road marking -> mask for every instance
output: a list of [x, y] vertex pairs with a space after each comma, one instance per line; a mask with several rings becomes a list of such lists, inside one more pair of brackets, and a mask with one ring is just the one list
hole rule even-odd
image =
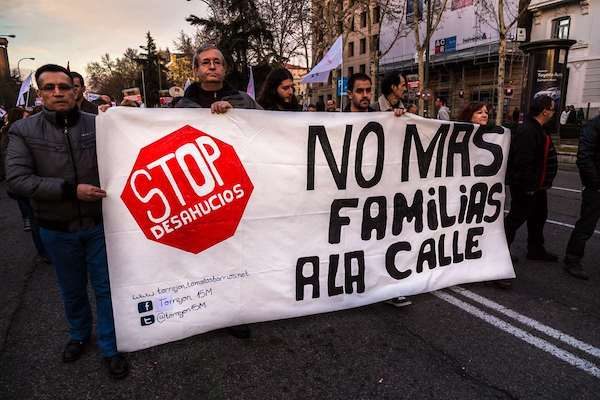
[[[573, 229], [575, 226], [571, 224], [564, 223], [559, 221], [549, 220], [549, 219], [545, 222], [561, 226], [566, 227]], [[593, 234], [600, 234], [600, 231], [598, 230], [594, 230]], [[509, 213], [509, 210], [505, 210], [504, 213], [507, 214]]]
[[569, 192], [580, 193], [583, 191], [579, 190], [566, 188], [560, 187], [552, 187], [550, 188], [556, 190], [568, 191]]
[[533, 335], [498, 318], [490, 314], [447, 293], [435, 291], [433, 295], [445, 301], [462, 309], [472, 315], [492, 325], [501, 330], [514, 336], [539, 349], [544, 351], [565, 362], [577, 368], [582, 370], [595, 377], [600, 379], [600, 368], [596, 365], [560, 348], [545, 340]]
[[543, 324], [533, 319], [523, 315], [513, 310], [493, 301], [461, 287], [458, 286], [450, 288], [452, 291], [479, 303], [491, 309], [507, 316], [521, 323], [539, 331], [548, 336], [561, 341], [571, 346], [600, 359], [600, 349], [553, 328]]

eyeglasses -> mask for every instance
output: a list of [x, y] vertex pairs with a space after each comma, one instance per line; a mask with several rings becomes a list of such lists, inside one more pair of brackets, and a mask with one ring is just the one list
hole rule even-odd
[[219, 67], [223, 65], [223, 64], [222, 60], [218, 59], [204, 59], [200, 61], [200, 66], [207, 68], [211, 66], [211, 64], [215, 67]]
[[48, 84], [39, 89], [46, 92], [52, 92], [56, 90], [57, 87], [60, 92], [63, 92], [68, 91], [73, 89], [73, 86], [66, 84]]

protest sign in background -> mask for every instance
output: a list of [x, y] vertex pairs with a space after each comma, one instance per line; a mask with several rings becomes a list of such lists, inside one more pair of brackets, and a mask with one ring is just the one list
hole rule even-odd
[[398, 296], [422, 293], [461, 283], [514, 277], [503, 228], [504, 179], [510, 136], [503, 128], [487, 129], [467, 124], [422, 119], [418, 117], [394, 117], [392, 113], [298, 113], [234, 110], [220, 116], [203, 109], [144, 110], [118, 107], [100, 115], [97, 120], [97, 140], [101, 182], [109, 197], [102, 201], [118, 347], [120, 351], [133, 351], [231, 325], [299, 316], [361, 306]]

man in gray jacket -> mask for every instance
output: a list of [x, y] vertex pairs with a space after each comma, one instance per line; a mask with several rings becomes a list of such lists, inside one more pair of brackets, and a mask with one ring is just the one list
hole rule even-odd
[[7, 151], [7, 181], [10, 190], [16, 194], [32, 199], [32, 204], [40, 229], [41, 239], [55, 268], [69, 326], [70, 338], [63, 352], [62, 358], [64, 362], [75, 362], [84, 351], [91, 336], [92, 324], [92, 314], [87, 292], [88, 273], [95, 293], [97, 313], [97, 343], [105, 359], [109, 374], [116, 379], [123, 378], [129, 373], [126, 359], [117, 352], [100, 200], [106, 196], [105, 191], [100, 188], [96, 154], [95, 127], [95, 115], [80, 112], [76, 104], [73, 82], [68, 70], [60, 66], [49, 64], [41, 67], [34, 74], [44, 105], [43, 111], [33, 116], [14, 123], [9, 132], [9, 143]]

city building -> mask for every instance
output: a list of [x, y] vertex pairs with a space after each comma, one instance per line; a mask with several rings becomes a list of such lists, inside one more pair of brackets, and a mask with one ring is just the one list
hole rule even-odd
[[[373, 57], [377, 50], [377, 44], [379, 39], [380, 19], [380, 7], [371, 7], [369, 16], [363, 6], [351, 0], [313, 0], [313, 9], [325, 13], [328, 6], [335, 2], [336, 6], [335, 13], [339, 19], [326, 21], [325, 18], [316, 18], [313, 27], [313, 43], [325, 43], [328, 46], [313, 46], [313, 59], [316, 64], [327, 50], [333, 43], [338, 35], [343, 34], [343, 62], [341, 67], [331, 73], [327, 83], [319, 84], [311, 84], [307, 90], [310, 102], [315, 103], [319, 101], [324, 102], [329, 99], [335, 98], [339, 106], [346, 93], [341, 93], [337, 88], [338, 80], [342, 77], [346, 78], [356, 72], [362, 72], [371, 76], [372, 62]], [[324, 34], [327, 24], [336, 26], [334, 30]]]
[[550, 39], [572, 39], [577, 41], [569, 50], [567, 66], [566, 105], [574, 105], [577, 109], [581, 108], [590, 119], [600, 111], [600, 24], [593, 24], [593, 15], [600, 15], [600, 0], [532, 0], [528, 8], [532, 15], [531, 41]]
[[[431, 96], [426, 105], [429, 115], [434, 115], [433, 100], [438, 96], [446, 98], [453, 118], [457, 117], [461, 110], [470, 102], [487, 102], [497, 111], [497, 83], [499, 36], [497, 27], [492, 16], [486, 16], [485, 4], [493, 6], [498, 4], [493, 0], [450, 0], [441, 20], [430, 41], [430, 58], [429, 89]], [[403, 16], [403, 21], [385, 19], [382, 23], [380, 45], [380, 50], [389, 49], [380, 60], [380, 73], [400, 72], [409, 75], [409, 79], [417, 79], [416, 41], [414, 32], [409, 28], [403, 30], [399, 38], [394, 39], [400, 23], [408, 27], [415, 15], [410, 5]], [[506, 51], [505, 99], [503, 113], [509, 119], [514, 109], [520, 107], [520, 100], [523, 76], [524, 58], [516, 40], [518, 23], [514, 22], [507, 34], [509, 38]], [[506, 0], [505, 12], [507, 25], [519, 17], [519, 0]], [[422, 37], [425, 30], [425, 20], [421, 17], [420, 28]], [[423, 14], [423, 0], [420, 0], [419, 14]], [[417, 101], [414, 97], [416, 91], [412, 91], [410, 101]]]

